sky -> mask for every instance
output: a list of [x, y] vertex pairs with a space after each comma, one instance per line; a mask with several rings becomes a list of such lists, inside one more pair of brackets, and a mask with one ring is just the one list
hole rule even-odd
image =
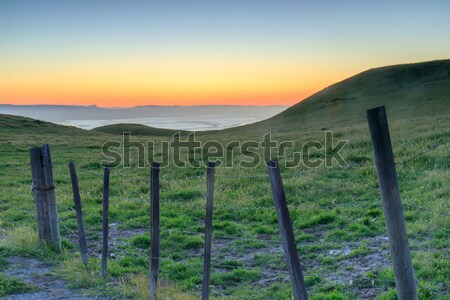
[[307, 1], [272, 0], [165, 0], [155, 1], [117, 0], [79, 1], [59, 0], [0, 0], [0, 104], [49, 104], [115, 106], [125, 107], [147, 105], [291, 105], [329, 85], [370, 68], [387, 65], [450, 58], [450, 0], [413, 1], [389, 0], [372, 1], [328, 0]]

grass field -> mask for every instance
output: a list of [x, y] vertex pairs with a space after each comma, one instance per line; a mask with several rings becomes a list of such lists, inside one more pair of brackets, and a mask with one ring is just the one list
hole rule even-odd
[[[4, 125], [0, 129], [0, 226], [2, 239], [0, 246], [1, 295], [39, 290], [39, 286], [24, 282], [7, 275], [10, 257], [31, 257], [50, 264], [58, 276], [66, 280], [70, 287], [89, 295], [101, 295], [113, 298], [147, 299], [148, 295], [147, 285], [149, 246], [149, 168], [138, 168], [135, 152], [129, 168], [114, 168], [111, 173], [110, 210], [110, 248], [114, 256], [109, 262], [107, 280], [101, 280], [99, 257], [101, 244], [102, 156], [101, 148], [104, 142], [121, 139], [118, 135], [67, 128], [22, 118], [1, 116]], [[281, 169], [297, 243], [310, 299], [395, 299], [395, 286], [368, 128], [357, 110], [353, 122], [321, 127], [333, 127], [334, 137], [350, 141], [340, 152], [351, 167]], [[442, 100], [443, 104], [431, 114], [409, 113], [403, 118], [398, 118], [398, 107], [387, 106], [395, 158], [397, 162], [413, 159], [397, 166], [398, 176], [420, 299], [449, 299], [450, 273], [449, 253], [450, 143], [450, 124], [448, 100]], [[278, 226], [266, 169], [262, 164], [257, 168], [217, 167], [216, 176], [211, 290], [214, 298], [263, 299], [292, 299], [292, 291], [278, 233]], [[172, 166], [161, 170], [161, 229], [160, 298], [198, 299], [202, 282], [204, 211], [206, 187], [205, 168], [177, 168]], [[28, 149], [47, 142], [51, 147], [63, 248], [62, 253], [56, 254], [39, 244], [31, 184]], [[90, 258], [89, 265], [85, 268], [81, 262], [77, 246], [77, 227], [67, 162], [75, 161], [78, 172]], [[273, 132], [273, 139], [280, 141], [293, 140], [297, 146], [289, 151], [300, 151], [303, 143], [312, 140], [323, 141], [325, 133], [320, 128], [302, 129]], [[232, 140], [261, 140], [263, 135], [246, 130], [229, 131], [209, 132], [198, 136], [201, 141], [216, 140], [225, 143]], [[133, 140], [161, 142], [169, 137], [134, 136]], [[415, 155], [439, 143], [443, 144], [419, 156]], [[310, 154], [317, 158], [324, 158], [324, 152], [317, 151]], [[239, 162], [243, 157], [235, 155], [234, 159]]]

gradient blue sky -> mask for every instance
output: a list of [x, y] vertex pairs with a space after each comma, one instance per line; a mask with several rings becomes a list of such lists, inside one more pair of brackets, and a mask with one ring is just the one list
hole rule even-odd
[[97, 104], [103, 106], [128, 106], [148, 104], [169, 105], [216, 104], [293, 104], [319, 89], [366, 69], [384, 65], [450, 58], [450, 1], [236, 1], [62, 1], [36, 1], [2, 0], [0, 4], [0, 103], [30, 104], [34, 103]]

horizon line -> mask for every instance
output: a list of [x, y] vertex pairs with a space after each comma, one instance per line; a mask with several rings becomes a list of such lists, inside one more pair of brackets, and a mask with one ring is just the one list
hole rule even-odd
[[283, 104], [278, 105], [274, 104], [275, 105], [254, 105], [222, 104], [211, 104], [189, 105], [150, 105], [152, 104], [147, 105], [127, 106], [100, 106], [95, 104], [89, 105], [65, 104], [20, 104], [0, 103], [0, 106], [9, 106], [24, 107], [24, 106], [28, 107], [49, 106], [72, 107], [84, 107], [88, 108], [91, 107], [109, 109], [127, 109], [147, 107], [163, 107], [167, 108], [174, 107], [289, 107], [292, 105], [281, 105]]

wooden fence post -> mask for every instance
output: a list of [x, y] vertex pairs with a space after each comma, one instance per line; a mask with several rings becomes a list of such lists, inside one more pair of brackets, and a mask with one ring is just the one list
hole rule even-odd
[[209, 300], [210, 269], [211, 253], [212, 235], [213, 201], [214, 185], [214, 181], [215, 163], [209, 161], [207, 172], [207, 199], [206, 208], [205, 231], [205, 238], [204, 261], [204, 275], [202, 287], [202, 300]]
[[61, 242], [59, 225], [57, 209], [56, 202], [56, 196], [53, 177], [52, 160], [51, 162], [50, 148], [48, 144], [44, 144], [42, 152], [43, 154], [43, 163], [45, 178], [45, 182], [47, 190], [48, 210], [49, 221], [50, 227], [51, 241], [52, 247], [58, 251], [61, 251]]
[[39, 237], [41, 241], [51, 246], [54, 250], [59, 251], [61, 250], [61, 243], [58, 219], [56, 203], [56, 198], [49, 145], [45, 144], [43, 148], [35, 147], [30, 150], [30, 158], [32, 174], [32, 188], [34, 194], [38, 225]]
[[38, 147], [33, 147], [35, 148], [30, 149], [30, 157], [32, 176], [32, 189], [34, 194], [35, 202], [35, 206], [37, 218], [38, 226], [39, 237], [41, 242], [50, 243], [50, 230], [48, 220], [46, 190], [43, 168], [42, 155], [42, 149]]
[[367, 115], [374, 153], [378, 180], [382, 203], [390, 246], [394, 270], [396, 287], [399, 300], [411, 300], [418, 299], [410, 251], [403, 213], [399, 189], [388, 124], [384, 106], [367, 110]]
[[109, 189], [110, 171], [109, 167], [104, 167], [103, 193], [103, 200], [102, 223], [102, 278], [106, 279], [107, 271], [107, 266], [108, 244], [108, 226], [109, 226], [108, 222], [109, 200]]
[[150, 299], [155, 300], [157, 291], [157, 280], [159, 265], [160, 239], [160, 223], [159, 200], [159, 188], [160, 190], [159, 178], [160, 164], [154, 161], [151, 165], [151, 205], [150, 209], [151, 221], [151, 238], [150, 261], [150, 281], [149, 279]]
[[69, 165], [70, 174], [71, 178], [73, 195], [76, 213], [78, 229], [79, 241], [79, 245], [82, 261], [86, 266], [88, 262], [88, 255], [85, 234], [83, 220], [82, 210], [82, 206], [79, 189], [78, 180], [77, 176], [74, 162], [70, 162]]
[[301, 267], [299, 256], [296, 247], [294, 234], [285, 194], [284, 188], [277, 161], [272, 160], [268, 162], [268, 170], [270, 183], [278, 220], [284, 252], [288, 267], [289, 272], [291, 279], [295, 300], [307, 300], [308, 298]]

